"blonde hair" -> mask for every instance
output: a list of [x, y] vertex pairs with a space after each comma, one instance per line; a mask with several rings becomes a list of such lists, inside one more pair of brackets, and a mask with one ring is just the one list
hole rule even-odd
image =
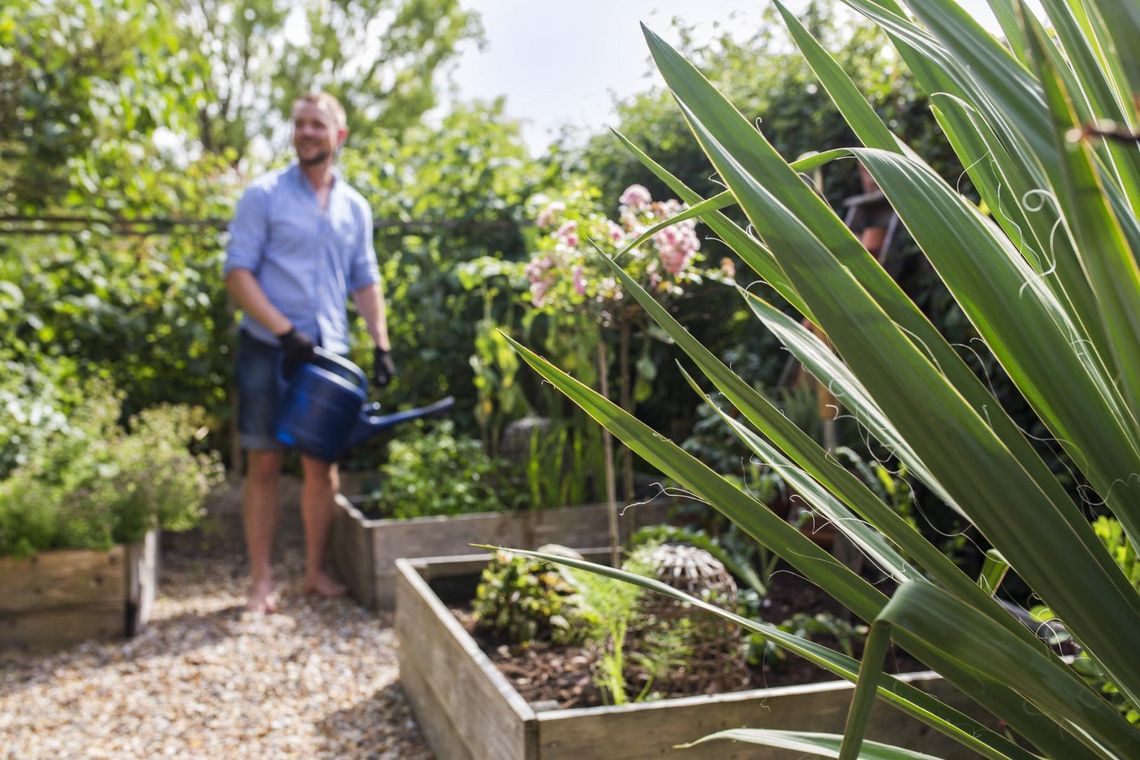
[[292, 106], [294, 110], [302, 104], [311, 104], [316, 106], [333, 119], [335, 125], [339, 130], [347, 127], [346, 115], [343, 107], [337, 98], [327, 92], [319, 91], [313, 91], [303, 94], [295, 99]]

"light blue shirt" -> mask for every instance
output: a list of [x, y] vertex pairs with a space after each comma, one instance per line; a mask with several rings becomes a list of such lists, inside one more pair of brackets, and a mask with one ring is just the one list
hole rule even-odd
[[[251, 183], [240, 200], [229, 228], [230, 236], [226, 251], [225, 274], [237, 268], [251, 270], [270, 302], [289, 319], [296, 329], [328, 349], [342, 354], [348, 351], [347, 297], [352, 291], [380, 281], [372, 237], [372, 213], [365, 199], [336, 172], [325, 212], [321, 210], [313, 187], [296, 162], [284, 169], [268, 173]], [[246, 314], [241, 327], [263, 343], [278, 344], [275, 334]]]

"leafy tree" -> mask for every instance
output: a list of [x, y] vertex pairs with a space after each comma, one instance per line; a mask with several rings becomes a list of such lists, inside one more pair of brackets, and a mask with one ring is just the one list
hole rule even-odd
[[0, 206], [9, 213], [41, 210], [65, 204], [83, 208], [108, 205], [115, 188], [107, 185], [113, 175], [98, 166], [130, 147], [130, 164], [144, 160], [154, 130], [160, 125], [177, 130], [186, 124], [188, 92], [196, 88], [203, 71], [200, 60], [181, 49], [174, 35], [174, 18], [159, 6], [135, 0], [50, 0], [46, 2], [15, 0], [0, 8], [0, 175]]
[[231, 149], [234, 159], [245, 157], [252, 141], [280, 129], [293, 99], [307, 89], [324, 89], [338, 96], [346, 106], [350, 130], [365, 141], [384, 131], [399, 132], [418, 123], [424, 113], [436, 106], [441, 76], [464, 42], [481, 41], [482, 30], [476, 13], [462, 8], [457, 0], [357, 0], [349, 2], [262, 0], [180, 0], [175, 6], [181, 32], [181, 46], [209, 58], [212, 72], [193, 101], [197, 117], [196, 136], [207, 151], [220, 153]]
[[[774, 9], [767, 8], [762, 22], [749, 37], [738, 39], [732, 19], [717, 26], [719, 34], [710, 43], [698, 45], [692, 28], [674, 20], [681, 39], [679, 47], [747, 117], [757, 121], [783, 156], [790, 161], [807, 152], [851, 145], [855, 137], [802, 57], [797, 54]], [[960, 169], [948, 144], [928, 118], [929, 108], [925, 95], [918, 90], [911, 75], [873, 25], [831, 0], [813, 0], [805, 11], [805, 25], [832, 50], [838, 63], [846, 70], [884, 120], [915, 147], [931, 155], [934, 166], [956, 176]], [[723, 189], [714, 179], [711, 164], [698, 149], [667, 90], [655, 86], [618, 104], [618, 130], [706, 198]], [[668, 188], [607, 132], [590, 138], [580, 153], [563, 145], [564, 155], [587, 171], [602, 189], [604, 198], [616, 198], [625, 186], [635, 182], [646, 185], [656, 197], [669, 194]], [[832, 167], [824, 174], [825, 192], [834, 205], [858, 188], [853, 161]]]

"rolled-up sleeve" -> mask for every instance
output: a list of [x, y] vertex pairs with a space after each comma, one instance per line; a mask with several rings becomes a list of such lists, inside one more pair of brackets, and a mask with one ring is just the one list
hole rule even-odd
[[230, 237], [227, 245], [224, 269], [224, 275], [238, 268], [258, 272], [265, 250], [265, 244], [268, 234], [268, 195], [264, 188], [255, 185], [246, 190], [239, 201], [229, 228]]
[[360, 235], [357, 247], [352, 256], [348, 282], [349, 291], [354, 292], [363, 287], [379, 282], [380, 278], [373, 240], [373, 219], [371, 209], [363, 202], [359, 207], [359, 215], [361, 219]]

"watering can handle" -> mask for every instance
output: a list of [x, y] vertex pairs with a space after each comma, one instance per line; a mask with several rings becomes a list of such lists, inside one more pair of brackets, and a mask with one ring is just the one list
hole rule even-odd
[[314, 359], [310, 362], [321, 367], [357, 385], [366, 391], [368, 386], [366, 377], [363, 371], [356, 365], [340, 355], [318, 346], [314, 348]]

